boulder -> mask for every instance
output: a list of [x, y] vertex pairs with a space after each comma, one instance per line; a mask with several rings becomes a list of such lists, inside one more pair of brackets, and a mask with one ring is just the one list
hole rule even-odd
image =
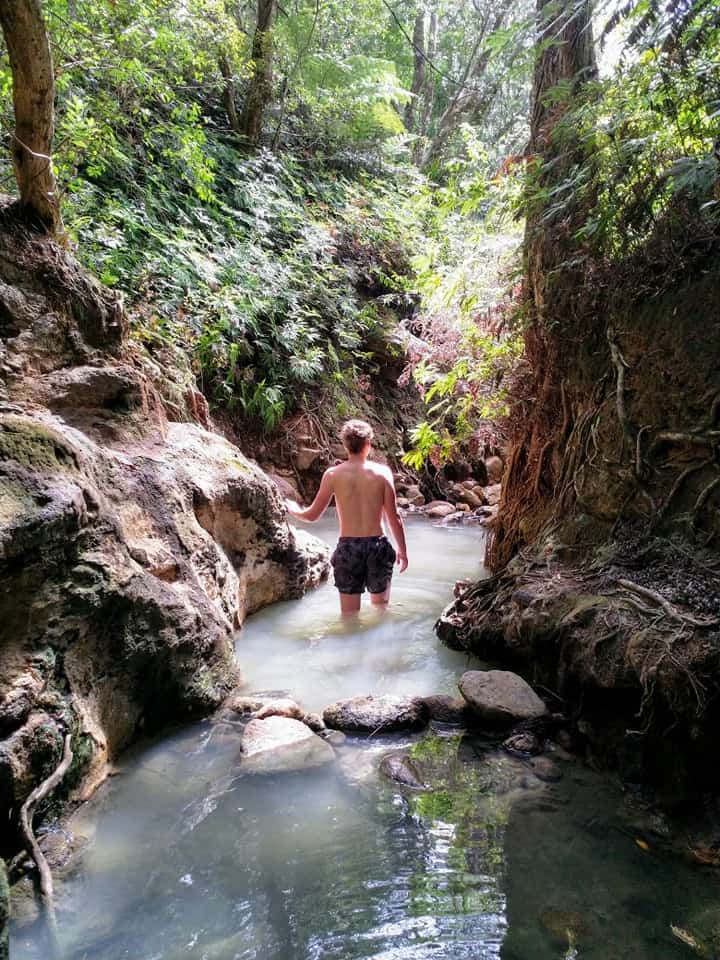
[[410, 505], [410, 501], [405, 497], [401, 496], [397, 498], [397, 506], [401, 509], [407, 509]]
[[465, 489], [461, 488], [457, 493], [457, 499], [462, 503], [466, 504], [469, 508], [476, 509], [484, 505], [484, 498], [471, 489]]
[[261, 774], [293, 771], [322, 766], [333, 761], [335, 757], [332, 747], [301, 721], [283, 716], [271, 716], [265, 719], [254, 719], [246, 726], [241, 743], [241, 765], [243, 770], [255, 774]]
[[493, 506], [497, 505], [499, 502], [501, 494], [501, 485], [497, 483], [484, 488], [484, 493], [485, 499], [488, 505]]
[[379, 769], [381, 774], [389, 780], [411, 789], [422, 790], [428, 789], [419, 766], [413, 759], [406, 755], [388, 755], [382, 759]]
[[422, 698], [431, 720], [445, 723], [458, 724], [466, 723], [470, 715], [470, 711], [465, 700], [447, 695], [434, 695]]
[[502, 478], [504, 467], [502, 459], [496, 455], [488, 458], [484, 461], [487, 472], [488, 481], [491, 483], [498, 483]]
[[276, 600], [300, 596], [328, 574], [328, 551], [319, 541], [288, 526], [278, 491], [263, 472], [233, 444], [210, 428], [206, 403], [194, 387], [194, 375], [183, 352], [169, 345], [149, 354], [139, 342], [127, 340], [128, 320], [115, 293], [103, 289], [61, 246], [0, 228], [0, 620], [0, 819], [6, 826], [8, 850], [17, 839], [12, 833], [18, 810], [33, 786], [57, 765], [65, 731], [72, 730], [74, 761], [57, 799], [84, 799], [130, 742], [163, 726], [214, 711], [238, 682], [233, 634], [248, 613]]
[[338, 701], [326, 707], [323, 713], [323, 719], [327, 727], [348, 732], [365, 734], [386, 733], [400, 730], [420, 728], [428, 721], [428, 711], [423, 700], [418, 698], [391, 696], [369, 696], [355, 697]]
[[419, 485], [409, 485], [405, 491], [405, 497], [408, 501], [410, 505], [416, 506], [421, 506], [425, 504], [425, 499], [420, 490]]
[[488, 671], [467, 671], [460, 679], [459, 688], [462, 695], [474, 713], [484, 720], [494, 723], [509, 723], [543, 716], [548, 712], [545, 704], [532, 689], [529, 684], [518, 675], [508, 671], [492, 670]]

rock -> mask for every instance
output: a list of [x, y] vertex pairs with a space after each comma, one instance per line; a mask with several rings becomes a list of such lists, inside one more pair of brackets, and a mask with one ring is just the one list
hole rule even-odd
[[445, 526], [461, 523], [465, 518], [465, 513], [462, 511], [456, 511], [447, 515], [442, 518], [442, 525]]
[[294, 464], [299, 472], [304, 472], [308, 470], [319, 460], [322, 455], [323, 451], [319, 448], [308, 446], [300, 446], [294, 451], [293, 458]]
[[470, 512], [470, 508], [467, 503], [461, 502], [455, 503], [455, 509], [459, 512], [466, 513]]
[[421, 698], [428, 711], [430, 719], [439, 722], [455, 724], [463, 724], [467, 722], [470, 712], [464, 699], [452, 697], [448, 695], [435, 695]]
[[11, 318], [0, 317], [0, 398], [12, 397], [0, 410], [0, 669], [0, 821], [7, 825], [9, 810], [17, 811], [31, 787], [57, 763], [64, 730], [73, 730], [74, 762], [62, 788], [74, 799], [83, 799], [103, 777], [113, 759], [137, 737], [174, 722], [214, 711], [238, 682], [233, 633], [248, 613], [278, 599], [300, 596], [328, 574], [328, 551], [319, 541], [288, 526], [276, 486], [239, 449], [209, 427], [207, 405], [194, 386], [194, 375], [183, 352], [167, 345], [152, 356], [137, 342], [127, 341], [128, 321], [115, 294], [104, 289], [61, 247], [0, 229], [0, 299], [11, 308]]
[[405, 496], [411, 506], [423, 506], [425, 502], [425, 499], [420, 490], [419, 486], [415, 485], [406, 487]]
[[415, 729], [422, 726], [427, 722], [428, 712], [424, 702], [418, 698], [390, 696], [370, 696], [356, 697], [338, 701], [326, 707], [323, 713], [323, 719], [327, 727], [348, 732], [369, 734], [376, 733], [385, 733], [407, 729]]
[[295, 719], [303, 721], [305, 714], [301, 707], [293, 700], [289, 698], [278, 698], [264, 701], [260, 707], [253, 714], [254, 718], [259, 719], [265, 719], [272, 716], [278, 716]]
[[318, 713], [304, 713], [300, 719], [307, 726], [316, 733], [321, 734], [325, 732], [326, 727], [322, 718]]
[[589, 931], [589, 924], [582, 914], [573, 911], [550, 908], [545, 908], [540, 915], [539, 920], [541, 926], [553, 944], [558, 947], [564, 949], [575, 946], [587, 938]]
[[485, 502], [492, 507], [498, 504], [501, 496], [501, 485], [497, 483], [484, 488], [484, 492]]
[[348, 740], [345, 734], [338, 730], [331, 730], [325, 727], [321, 734], [327, 742], [334, 746], [341, 746]]
[[544, 703], [522, 678], [510, 671], [493, 670], [489, 671], [467, 671], [459, 681], [460, 692], [474, 713], [484, 720], [496, 723], [508, 723], [519, 720], [526, 720], [545, 715], [548, 711]]
[[562, 779], [563, 773], [557, 764], [550, 757], [542, 756], [538, 756], [531, 760], [530, 763], [534, 774], [539, 780], [550, 783], [558, 781]]
[[493, 484], [501, 481], [504, 469], [504, 464], [500, 457], [494, 456], [488, 458], [484, 461], [489, 482]]
[[229, 697], [225, 704], [228, 709], [235, 713], [242, 715], [254, 713], [263, 706], [263, 699], [236, 694]]
[[423, 779], [422, 772], [416, 762], [406, 755], [387, 755], [382, 760], [379, 768], [381, 775], [392, 781], [415, 790], [424, 790], [428, 788]]
[[8, 960], [9, 956], [9, 933], [10, 903], [9, 890], [6, 869], [4, 860], [0, 856], [0, 960]]
[[243, 770], [255, 774], [261, 774], [292, 771], [322, 766], [333, 761], [335, 757], [332, 747], [303, 723], [295, 719], [272, 715], [266, 719], [252, 719], [245, 729], [241, 746], [241, 764]]
[[461, 489], [458, 493], [458, 499], [465, 504], [471, 509], [476, 509], [483, 506], [485, 501], [483, 497], [477, 494], [474, 490], [466, 489]]
[[528, 731], [524, 731], [512, 735], [505, 740], [502, 745], [505, 750], [512, 755], [522, 757], [533, 756], [541, 753], [542, 749], [539, 739], [532, 733]]
[[410, 507], [410, 502], [408, 498], [400, 496], [401, 497], [397, 497], [397, 506], [401, 509], [406, 509]]
[[267, 475], [271, 481], [277, 488], [281, 496], [285, 499], [290, 499], [298, 502], [301, 498], [299, 492], [293, 483], [286, 477], [278, 473], [270, 472]]
[[424, 511], [428, 517], [435, 519], [441, 519], [456, 512], [453, 505], [445, 501], [433, 501], [427, 504]]

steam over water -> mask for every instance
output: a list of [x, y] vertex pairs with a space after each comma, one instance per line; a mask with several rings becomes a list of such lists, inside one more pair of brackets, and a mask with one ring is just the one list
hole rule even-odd
[[[407, 737], [352, 739], [337, 748], [338, 762], [320, 770], [266, 777], [244, 776], [238, 757], [239, 731], [234, 725], [201, 723], [142, 745], [124, 760], [120, 771], [74, 819], [71, 829], [92, 839], [84, 872], [60, 890], [59, 915], [63, 958], [94, 960], [486, 960], [554, 960], [587, 956], [603, 960], [664, 960], [693, 956], [671, 927], [709, 938], [720, 917], [714, 896], [716, 881], [663, 854], [640, 805], [631, 803], [612, 782], [570, 761], [561, 763], [562, 781], [542, 784], [522, 761], [510, 759], [490, 742], [447, 727]], [[335, 589], [329, 584], [299, 601], [277, 605], [251, 618], [237, 637], [237, 652], [249, 690], [287, 692], [313, 711], [338, 698], [365, 693], [427, 694], [453, 691], [468, 658], [440, 647], [431, 629], [457, 578], [481, 574], [482, 534], [476, 529], [439, 529], [420, 521], [408, 523], [410, 570], [396, 579], [391, 612], [363, 611], [358, 621], [340, 621]], [[378, 775], [378, 761], [386, 750], [410, 751], [433, 790], [407, 794]], [[14, 930], [12, 960], [44, 960], [46, 953], [34, 929]], [[331, 519], [313, 528], [332, 541]]]

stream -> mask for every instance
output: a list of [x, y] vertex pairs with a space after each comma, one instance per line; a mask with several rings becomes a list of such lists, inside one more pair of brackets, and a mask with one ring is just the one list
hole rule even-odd
[[[118, 774], [72, 817], [69, 829], [90, 839], [82, 871], [59, 891], [59, 930], [63, 960], [250, 960], [555, 960], [590, 957], [606, 960], [665, 960], [702, 955], [686, 941], [720, 948], [720, 904], [716, 875], [686, 863], [665, 847], [666, 824], [611, 780], [556, 752], [557, 782], [541, 782], [524, 761], [507, 756], [493, 741], [439, 724], [417, 734], [351, 738], [337, 748], [337, 762], [322, 769], [263, 777], [241, 774], [238, 729], [205, 721], [142, 744], [123, 757]], [[455, 692], [457, 677], [474, 662], [439, 645], [431, 629], [457, 578], [480, 575], [483, 533], [475, 527], [442, 528], [408, 518], [410, 568], [395, 580], [392, 609], [383, 613], [365, 608], [357, 620], [340, 621], [335, 588], [327, 584], [299, 601], [277, 604], [251, 617], [237, 637], [237, 652], [249, 691], [283, 691], [314, 712], [339, 698], [366, 693], [430, 694]], [[389, 750], [410, 752], [433, 789], [411, 794], [378, 775], [379, 759]], [[10, 945], [12, 960], [43, 960], [43, 947], [30, 929], [16, 930]], [[331, 543], [335, 527], [331, 516], [312, 527]]]

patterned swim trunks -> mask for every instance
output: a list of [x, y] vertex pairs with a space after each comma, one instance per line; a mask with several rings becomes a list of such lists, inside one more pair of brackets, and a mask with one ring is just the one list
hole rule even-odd
[[390, 583], [396, 558], [396, 553], [390, 541], [384, 536], [370, 537], [340, 537], [336, 548], [331, 558], [335, 576], [335, 584], [339, 592], [346, 594], [361, 594], [367, 588], [370, 593], [383, 593]]

